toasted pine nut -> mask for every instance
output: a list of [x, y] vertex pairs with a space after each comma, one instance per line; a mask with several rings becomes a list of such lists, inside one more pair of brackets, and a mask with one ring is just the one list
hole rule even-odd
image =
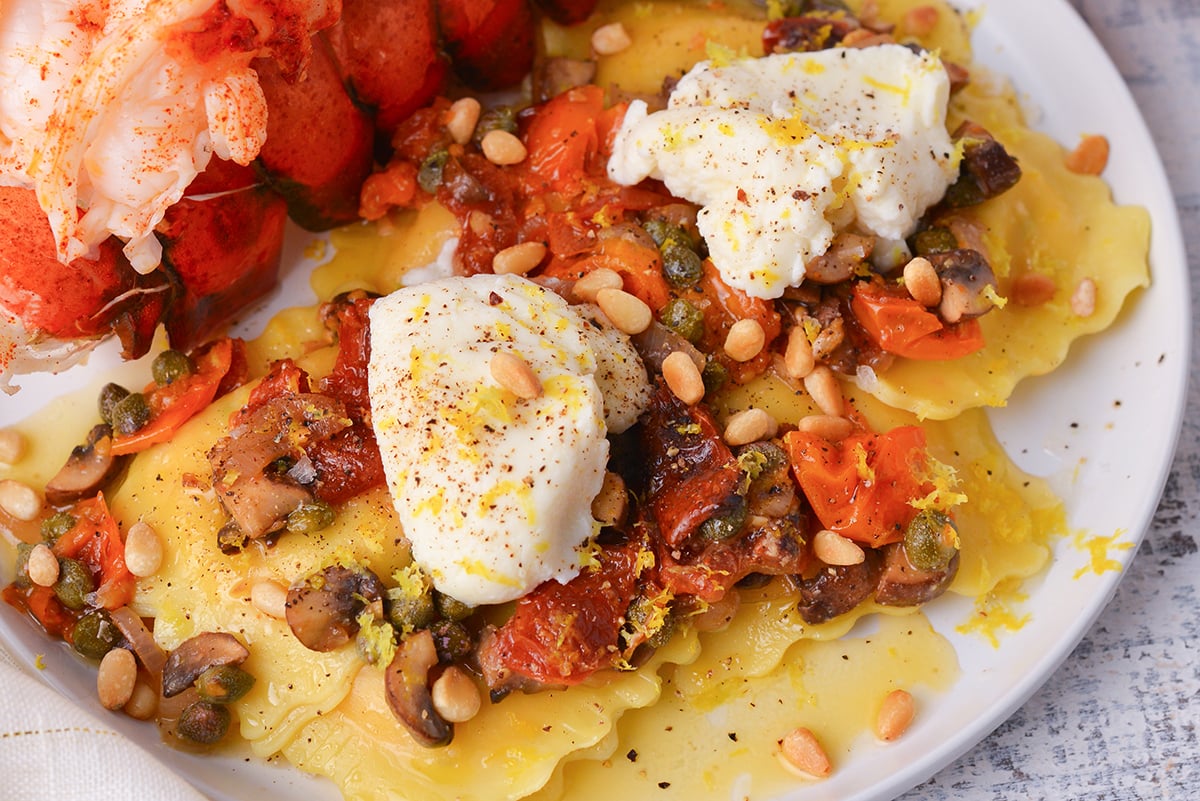
[[252, 605], [260, 611], [269, 616], [279, 619], [285, 618], [286, 612], [287, 588], [278, 582], [270, 579], [261, 579], [252, 585], [250, 591], [250, 600]]
[[1095, 312], [1096, 304], [1097, 287], [1093, 279], [1084, 277], [1077, 285], [1070, 299], [1070, 305], [1073, 312], [1080, 317], [1089, 317]]
[[135, 684], [130, 698], [122, 710], [129, 716], [138, 720], [148, 720], [154, 716], [157, 711], [159, 695], [157, 691], [144, 681], [138, 680]]
[[915, 7], [906, 12], [903, 18], [903, 28], [908, 34], [919, 37], [926, 36], [934, 30], [939, 20], [939, 13], [936, 7], [926, 5]]
[[838, 380], [827, 365], [819, 365], [804, 378], [804, 385], [810, 396], [824, 414], [832, 416], [842, 416], [844, 412], [844, 401]]
[[606, 471], [600, 491], [593, 500], [591, 504], [591, 514], [596, 521], [607, 526], [617, 525], [624, 520], [627, 510], [628, 500], [625, 483], [619, 474], [610, 471]]
[[575, 298], [582, 302], [595, 303], [599, 291], [603, 289], [622, 289], [623, 281], [619, 273], [608, 268], [598, 268], [587, 273], [575, 282], [572, 292]]
[[492, 356], [489, 367], [493, 379], [502, 387], [510, 391], [520, 399], [529, 400], [542, 396], [543, 391], [541, 381], [526, 361], [518, 355], [501, 351]]
[[1109, 142], [1104, 136], [1096, 135], [1089, 135], [1082, 138], [1078, 145], [1066, 158], [1066, 168], [1073, 173], [1098, 176], [1105, 170], [1109, 156]]
[[503, 130], [495, 129], [488, 132], [481, 141], [480, 145], [485, 157], [494, 164], [501, 166], [514, 165], [523, 162], [527, 155], [526, 147], [516, 135]]
[[770, 414], [763, 410], [755, 408], [749, 408], [732, 415], [727, 421], [724, 433], [725, 442], [732, 446], [739, 446], [766, 439], [774, 435], [778, 429], [778, 423]]
[[1043, 305], [1051, 300], [1057, 288], [1055, 280], [1049, 276], [1038, 273], [1025, 273], [1016, 277], [1011, 284], [1010, 295], [1013, 301], [1018, 305], [1024, 307], [1035, 307]]
[[765, 333], [760, 323], [755, 320], [743, 319], [734, 323], [729, 330], [724, 343], [724, 350], [729, 357], [738, 362], [746, 362], [756, 357], [762, 350], [765, 344]]
[[472, 97], [464, 97], [451, 104], [448, 110], [445, 123], [447, 131], [455, 143], [462, 145], [470, 141], [481, 113], [481, 106], [478, 100]]
[[0, 509], [12, 517], [27, 522], [35, 520], [41, 512], [43, 505], [42, 498], [31, 486], [15, 480], [7, 479], [0, 482]]
[[814, 555], [827, 565], [840, 566], [846, 566], [860, 564], [865, 560], [865, 554], [861, 546], [849, 539], [830, 530], [823, 529], [814, 534], [813, 545]]
[[514, 274], [523, 275], [536, 268], [545, 256], [547, 251], [546, 245], [536, 241], [527, 241], [505, 248], [494, 255], [492, 265], [494, 274]]
[[846, 438], [853, 430], [853, 424], [848, 418], [821, 414], [806, 415], [797, 422], [796, 427], [798, 431], [813, 434], [831, 442], [836, 442]]
[[0, 430], [0, 464], [12, 465], [17, 463], [24, 456], [26, 443], [21, 433], [14, 429], [6, 428]]
[[845, 47], [862, 48], [871, 47], [883, 44], [890, 44], [895, 42], [894, 37], [889, 34], [877, 33], [864, 27], [852, 30], [843, 38], [841, 44]]
[[132, 697], [137, 677], [137, 664], [133, 653], [125, 648], [114, 648], [106, 653], [100, 663], [97, 675], [97, 692], [101, 704], [108, 710], [115, 710], [126, 705]]
[[648, 305], [635, 296], [620, 289], [605, 288], [598, 291], [596, 295], [596, 302], [614, 326], [626, 334], [634, 335], [644, 332], [652, 323], [652, 313]]
[[808, 776], [816, 778], [823, 778], [830, 775], [832, 767], [828, 756], [814, 734], [806, 728], [798, 727], [787, 734], [780, 742], [780, 752], [787, 765]]
[[60, 566], [57, 558], [49, 547], [43, 543], [39, 543], [28, 553], [27, 568], [28, 579], [34, 584], [43, 587], [50, 587], [59, 579]]
[[786, 349], [784, 356], [784, 365], [788, 376], [794, 379], [803, 379], [815, 368], [815, 360], [811, 343], [802, 325], [797, 325], [789, 331]]
[[146, 577], [155, 574], [161, 566], [163, 558], [163, 545], [158, 532], [151, 526], [143, 521], [138, 521], [131, 526], [126, 535], [124, 556], [127, 567], [132, 574], [138, 577]]
[[434, 682], [431, 688], [431, 697], [434, 708], [445, 720], [455, 723], [471, 720], [478, 712], [481, 706], [481, 695], [475, 682], [464, 672], [456, 666], [450, 666]]
[[594, 52], [598, 55], [612, 55], [628, 49], [632, 44], [632, 40], [627, 30], [621, 22], [615, 22], [598, 27], [593, 33], [591, 39], [591, 45]]
[[911, 297], [926, 308], [937, 306], [941, 302], [942, 290], [941, 281], [935, 269], [930, 261], [923, 257], [916, 257], [909, 261], [904, 268], [903, 273], [904, 285]]
[[662, 369], [663, 377], [668, 387], [677, 398], [688, 406], [695, 405], [704, 397], [705, 389], [701, 373], [692, 359], [688, 354], [682, 351], [674, 351], [663, 360]]
[[915, 716], [915, 706], [913, 697], [905, 690], [897, 689], [887, 695], [882, 704], [876, 722], [876, 734], [881, 740], [888, 741], [895, 740], [907, 730]]

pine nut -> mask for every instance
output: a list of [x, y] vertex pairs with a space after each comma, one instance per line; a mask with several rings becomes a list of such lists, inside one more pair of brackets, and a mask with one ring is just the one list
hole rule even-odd
[[827, 565], [838, 566], [846, 566], [860, 564], [865, 560], [865, 554], [861, 546], [849, 539], [830, 530], [823, 529], [814, 534], [813, 545], [814, 555]]
[[481, 695], [475, 682], [463, 671], [457, 667], [451, 665], [434, 682], [431, 688], [431, 698], [435, 709], [447, 721], [455, 723], [469, 721], [478, 713], [481, 706]]
[[287, 588], [278, 582], [270, 579], [263, 579], [254, 583], [250, 590], [250, 601], [255, 608], [267, 615], [282, 620], [286, 615]]
[[582, 302], [595, 303], [599, 292], [604, 289], [622, 289], [623, 281], [619, 273], [607, 268], [598, 268], [587, 273], [575, 282], [572, 292], [575, 298]]
[[909, 35], [920, 37], [926, 36], [934, 31], [939, 20], [939, 13], [937, 8], [927, 5], [915, 7], [906, 12], [903, 18], [903, 28]]
[[453, 102], [448, 110], [445, 123], [447, 131], [455, 143], [463, 145], [469, 142], [474, 132], [481, 113], [481, 106], [478, 100], [472, 97], [465, 97]]
[[628, 500], [625, 483], [620, 475], [611, 471], [606, 471], [601, 488], [591, 504], [591, 514], [596, 521], [606, 526], [619, 525], [624, 519], [627, 512]]
[[504, 249], [495, 254], [493, 258], [492, 266], [494, 274], [511, 274], [524, 275], [538, 266], [547, 253], [547, 247], [542, 242], [529, 241], [517, 244]]
[[674, 351], [665, 358], [662, 365], [662, 371], [663, 377], [668, 387], [675, 396], [686, 405], [691, 406], [697, 404], [704, 397], [705, 389], [701, 373], [692, 359], [688, 354], [682, 351]]
[[897, 689], [887, 695], [882, 704], [876, 722], [876, 734], [882, 740], [891, 742], [901, 736], [909, 727], [915, 715], [915, 705], [913, 697], [905, 690]]
[[615, 22], [598, 27], [593, 33], [591, 39], [591, 45], [594, 52], [600, 56], [613, 55], [629, 48], [632, 44], [632, 40], [627, 30], [621, 22]]
[[155, 574], [161, 566], [163, 558], [163, 547], [161, 539], [157, 531], [147, 523], [140, 520], [131, 526], [126, 535], [124, 556], [127, 567], [132, 574], [138, 577], [147, 577]]
[[804, 385], [810, 396], [824, 414], [832, 416], [842, 416], [844, 412], [844, 403], [839, 382], [829, 367], [825, 365], [817, 367], [804, 378]]
[[816, 778], [823, 778], [830, 775], [832, 767], [828, 756], [813, 733], [806, 728], [798, 727], [787, 734], [780, 742], [780, 752], [787, 765], [808, 776]]
[[731, 326], [724, 343], [724, 350], [731, 359], [738, 362], [746, 362], [756, 357], [762, 350], [765, 344], [765, 333], [760, 323], [754, 320], [738, 320]]
[[846, 417], [817, 414], [804, 416], [797, 422], [796, 429], [801, 432], [812, 434], [832, 442], [837, 442], [849, 436], [853, 430], [853, 423]]
[[57, 558], [49, 547], [43, 543], [39, 543], [28, 553], [27, 568], [28, 579], [34, 584], [43, 587], [50, 587], [59, 579], [60, 566]]
[[724, 438], [727, 444], [735, 447], [767, 439], [774, 435], [778, 430], [778, 424], [770, 414], [763, 410], [750, 407], [731, 416], [727, 421], [724, 433]]
[[26, 447], [25, 439], [21, 433], [14, 429], [0, 429], [0, 464], [11, 465], [15, 464], [23, 457]]
[[470, 229], [476, 234], [481, 237], [489, 236], [494, 226], [494, 221], [491, 215], [477, 210], [474, 210], [469, 213], [467, 222]]
[[158, 705], [159, 693], [144, 681], [138, 680], [135, 684], [130, 698], [122, 710], [129, 716], [138, 720], [149, 720], [156, 714]]
[[541, 396], [543, 392], [541, 381], [526, 361], [518, 355], [501, 351], [492, 356], [489, 367], [492, 378], [502, 387], [508, 390], [521, 399], [530, 400]]
[[911, 297], [922, 305], [928, 308], [936, 306], [940, 303], [942, 295], [941, 281], [935, 269], [930, 261], [923, 257], [917, 257], [910, 260], [903, 270], [904, 285]]
[[0, 509], [12, 517], [22, 521], [29, 522], [35, 520], [41, 512], [43, 504], [41, 497], [33, 488], [21, 482], [10, 479], [0, 481]]
[[629, 335], [636, 335], [646, 330], [652, 322], [652, 313], [648, 305], [635, 296], [620, 289], [611, 289], [607, 288], [597, 291], [596, 301], [600, 308], [617, 329]]
[[519, 138], [513, 134], [503, 130], [497, 129], [487, 132], [481, 142], [481, 148], [485, 157], [491, 162], [499, 166], [505, 166], [518, 164], [525, 160], [527, 153], [526, 148]]
[[1095, 313], [1097, 289], [1094, 280], [1090, 278], [1084, 278], [1077, 285], [1070, 299], [1070, 305], [1073, 312], [1080, 317], [1089, 317]]
[[788, 377], [795, 379], [802, 379], [811, 373], [815, 366], [815, 359], [811, 343], [803, 326], [798, 324], [789, 331], [784, 358], [784, 366]]
[[133, 653], [125, 648], [114, 648], [106, 653], [101, 660], [97, 676], [97, 692], [101, 705], [110, 710], [115, 710], [125, 706], [130, 700], [133, 694], [137, 677], [137, 664]]
[[1089, 135], [1082, 138], [1079, 144], [1066, 158], [1066, 168], [1072, 172], [1079, 174], [1098, 176], [1105, 170], [1109, 156], [1109, 143], [1105, 137], [1098, 135]]
[[1051, 300], [1056, 291], [1057, 287], [1055, 280], [1049, 276], [1038, 273], [1026, 273], [1016, 277], [1011, 284], [1010, 296], [1017, 305], [1030, 308], [1043, 305]]

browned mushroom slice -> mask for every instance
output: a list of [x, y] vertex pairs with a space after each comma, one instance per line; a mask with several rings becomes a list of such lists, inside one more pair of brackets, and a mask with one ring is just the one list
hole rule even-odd
[[879, 563], [873, 551], [867, 550], [867, 557], [862, 563], [842, 566], [823, 566], [813, 577], [798, 580], [799, 597], [797, 609], [806, 623], [815, 625], [829, 620], [853, 609], [869, 597], [878, 584]]
[[591, 83], [596, 75], [597, 65], [595, 61], [564, 58], [565, 57], [552, 57], [541, 60], [541, 64], [533, 71], [534, 96], [542, 103], [570, 89]]
[[937, 273], [942, 287], [942, 297], [938, 310], [942, 319], [951, 324], [981, 316], [994, 308], [993, 293], [988, 291], [989, 286], [994, 293], [996, 286], [995, 275], [986, 258], [977, 250], [961, 248], [945, 252], [930, 254], [927, 257]]
[[289, 588], [286, 604], [286, 619], [293, 633], [301, 643], [311, 650], [324, 652], [333, 650], [353, 640], [360, 628], [357, 618], [370, 605], [378, 604], [381, 616], [384, 587], [376, 575], [365, 569], [355, 570], [334, 564]]
[[883, 547], [883, 563], [875, 590], [875, 600], [880, 604], [888, 606], [917, 606], [928, 602], [943, 594], [957, 573], [959, 562], [958, 553], [954, 554], [945, 567], [937, 570], [922, 570], [912, 565], [907, 556], [901, 542]]
[[804, 277], [806, 281], [824, 285], [833, 285], [849, 280], [871, 256], [874, 248], [874, 238], [850, 233], [839, 233], [834, 239], [825, 253], [815, 257], [806, 264]]
[[239, 665], [249, 657], [248, 649], [231, 634], [220, 632], [205, 632], [185, 641], [168, 655], [162, 672], [162, 693], [165, 698], [170, 698], [180, 694], [192, 686], [201, 673], [210, 668], [228, 665]]
[[442, 718], [433, 705], [429, 675], [431, 669], [439, 663], [433, 636], [429, 630], [421, 630], [405, 638], [399, 645], [385, 675], [385, 687], [388, 704], [396, 718], [406, 727], [418, 743], [427, 747], [438, 747], [448, 745], [453, 737], [453, 725]]
[[96, 494], [103, 486], [120, 468], [123, 458], [111, 454], [112, 432], [110, 425], [102, 424], [94, 427], [89, 433], [85, 444], [74, 448], [65, 464], [55, 476], [47, 483], [45, 493], [47, 501], [56, 505], [63, 505]]

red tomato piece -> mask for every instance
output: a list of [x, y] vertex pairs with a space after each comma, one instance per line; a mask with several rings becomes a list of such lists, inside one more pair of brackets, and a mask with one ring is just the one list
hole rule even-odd
[[124, 546], [120, 531], [108, 508], [102, 492], [94, 497], [79, 501], [70, 510], [76, 521], [74, 527], [59, 538], [52, 547], [55, 555], [61, 558], [74, 558], [82, 560], [98, 580], [94, 598], [97, 605], [112, 610], [128, 604], [133, 598], [136, 580], [124, 562]]
[[566, 195], [575, 195], [581, 190], [589, 159], [599, 151], [600, 138], [596, 123], [603, 111], [603, 90], [596, 86], [588, 85], [571, 89], [553, 98], [538, 109], [530, 121], [524, 137], [528, 153], [528, 191], [554, 191]]
[[922, 360], [947, 360], [961, 357], [980, 350], [985, 344], [978, 321], [973, 318], [948, 326], [935, 314], [901, 291], [893, 291], [869, 282], [861, 282], [855, 286], [850, 302], [854, 315], [869, 337], [884, 351], [908, 358]]

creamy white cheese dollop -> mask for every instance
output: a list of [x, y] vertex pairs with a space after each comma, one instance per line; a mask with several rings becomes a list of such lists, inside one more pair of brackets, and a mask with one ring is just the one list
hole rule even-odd
[[896, 240], [909, 234], [924, 211], [941, 198], [958, 173], [958, 156], [944, 125], [950, 84], [939, 58], [928, 53], [918, 55], [900, 44], [859, 49], [844, 48], [740, 60], [722, 67], [702, 62], [679, 81], [664, 110], [649, 114], [645, 102], [633, 101], [618, 132], [607, 170], [614, 180], [629, 185], [650, 177], [662, 180], [672, 193], [703, 206], [697, 221], [715, 265], [727, 283], [759, 298], [774, 298], [803, 280], [807, 261], [826, 252], [836, 232], [844, 229]]
[[[526, 279], [508, 274], [449, 278], [405, 288], [375, 302], [371, 311], [371, 351], [369, 386], [373, 421], [394, 506], [412, 546], [415, 561], [430, 575], [438, 589], [467, 604], [498, 603], [519, 598], [550, 578], [564, 582], [579, 573], [582, 546], [596, 530], [589, 506], [601, 487], [608, 459], [607, 431], [619, 432], [633, 424], [650, 399], [646, 371], [628, 339], [611, 327], [597, 310], [570, 306], [559, 296]], [[542, 383], [542, 396], [523, 400], [498, 384], [490, 373], [491, 358], [499, 351], [523, 357]]]

